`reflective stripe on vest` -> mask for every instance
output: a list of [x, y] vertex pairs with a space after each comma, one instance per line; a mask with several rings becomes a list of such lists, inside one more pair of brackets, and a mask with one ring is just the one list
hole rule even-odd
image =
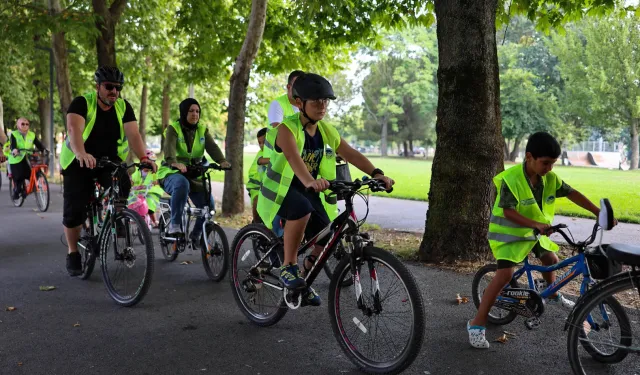
[[[262, 184], [258, 198], [258, 212], [264, 223], [271, 229], [273, 221], [285, 198], [294, 176], [294, 172], [283, 153], [274, 151], [272, 154], [265, 174], [262, 179]], [[318, 178], [324, 178], [331, 181], [336, 179], [336, 168], [335, 151], [338, 147], [341, 139], [336, 129], [323, 121], [319, 121], [317, 131], [320, 131], [325, 147], [318, 171]], [[298, 113], [285, 118], [281, 124], [287, 127], [295, 137], [299, 154], [302, 155], [305, 141], [305, 135]], [[332, 194], [329, 190], [320, 196], [323, 206], [330, 220], [334, 220], [337, 215], [337, 198], [333, 195], [329, 196], [325, 194]]]
[[[16, 141], [16, 149], [33, 149], [35, 139], [35, 135], [32, 131], [28, 131], [26, 137], [22, 137], [24, 136], [19, 131], [15, 131], [11, 133], [10, 137], [14, 137]], [[9, 163], [14, 164], [20, 163], [24, 158], [26, 154], [24, 151], [20, 151], [17, 156], [13, 156], [10, 150], [8, 157]], [[6, 142], [10, 145], [10, 141]]]
[[[267, 132], [265, 136], [264, 155], [265, 158], [269, 158], [271, 154], [275, 148], [275, 141], [277, 134], [277, 126], [273, 127], [267, 117]], [[278, 102], [281, 107], [283, 111], [283, 119], [290, 116], [296, 114], [294, 107], [289, 101], [288, 94], [285, 93], [273, 100]], [[270, 102], [267, 106], [267, 114], [271, 104]]]
[[500, 193], [503, 181], [506, 184], [518, 202], [515, 210], [523, 216], [537, 222], [548, 224], [553, 222], [555, 207], [556, 192], [563, 182], [551, 171], [540, 179], [544, 185], [541, 210], [536, 201], [527, 178], [524, 173], [523, 165], [516, 165], [501, 173], [493, 179], [498, 193], [494, 205], [490, 222], [488, 238], [491, 249], [496, 259], [508, 260], [517, 263], [522, 262], [538, 241], [543, 248], [552, 251], [557, 251], [559, 247], [547, 237], [542, 235], [536, 237], [532, 228], [521, 226], [507, 219], [504, 215], [504, 210], [498, 206], [500, 199]]
[[[207, 129], [205, 125], [198, 123], [190, 153], [188, 150], [186, 141], [179, 122], [178, 120], [170, 125], [177, 134], [176, 155], [177, 162], [187, 165], [200, 162], [204, 156], [206, 139], [205, 134]], [[174, 170], [163, 161], [157, 173], [158, 179], [162, 179], [171, 174], [177, 173], [178, 171]], [[164, 133], [166, 139], [167, 127]]]
[[[124, 129], [123, 120], [126, 110], [126, 103], [122, 98], [118, 98], [115, 103], [114, 106], [120, 129], [120, 137], [118, 141], [117, 150], [118, 156], [122, 161], [126, 160], [129, 151], [128, 142]], [[97, 92], [93, 92], [83, 95], [87, 103], [87, 112], [84, 131], [82, 135], [83, 139], [83, 142], [86, 142], [92, 130], [95, 123], [98, 106], [97, 101]], [[62, 169], [66, 169], [76, 157], [71, 147], [69, 135], [68, 134], [63, 145], [62, 143], [60, 158], [60, 164]]]

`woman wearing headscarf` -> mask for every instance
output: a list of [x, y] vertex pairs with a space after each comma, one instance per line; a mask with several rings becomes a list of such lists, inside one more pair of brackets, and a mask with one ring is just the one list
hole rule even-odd
[[[203, 182], [198, 176], [187, 176], [187, 165], [202, 163], [205, 151], [217, 163], [226, 168], [230, 167], [223, 154], [211, 135], [206, 125], [200, 123], [201, 108], [197, 100], [189, 98], [180, 103], [180, 118], [165, 129], [165, 140], [163, 148], [164, 160], [157, 173], [158, 178], [165, 191], [171, 195], [171, 220], [167, 232], [169, 236], [183, 235], [183, 231], [181, 227], [183, 211], [189, 197], [198, 208], [204, 207], [208, 199], [213, 201], [213, 197], [206, 197]], [[199, 218], [196, 222], [190, 237], [195, 239], [200, 238], [203, 218]]]

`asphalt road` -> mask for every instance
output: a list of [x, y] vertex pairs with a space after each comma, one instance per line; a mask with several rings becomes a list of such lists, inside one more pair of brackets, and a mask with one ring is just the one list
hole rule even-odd
[[[176, 262], [168, 264], [157, 251], [152, 285], [145, 299], [133, 308], [118, 307], [108, 298], [98, 266], [89, 282], [69, 277], [65, 269], [66, 248], [60, 242], [62, 200], [57, 186], [52, 186], [52, 205], [47, 213], [37, 213], [33, 196], [20, 208], [11, 207], [5, 188], [0, 194], [0, 374], [280, 374], [357, 374], [357, 370], [341, 350], [333, 335], [326, 306], [328, 281], [324, 275], [314, 285], [324, 300], [321, 308], [308, 307], [288, 313], [277, 325], [267, 328], [254, 327], [242, 314], [233, 299], [228, 279], [218, 284], [208, 281], [198, 254], [181, 254]], [[518, 335], [504, 344], [494, 342], [489, 350], [481, 351], [469, 347], [465, 325], [476, 311], [472, 303], [459, 305], [455, 302], [456, 294], [470, 296], [472, 275], [454, 273], [411, 263], [409, 268], [419, 283], [424, 298], [426, 318], [425, 341], [419, 356], [405, 374], [570, 374], [566, 351], [566, 334], [561, 330], [567, 312], [557, 307], [549, 307], [539, 331], [527, 331], [520, 318], [506, 327], [489, 327], [488, 336], [493, 341], [505, 329]], [[640, 372], [635, 359], [621, 367], [605, 369], [595, 374], [631, 374]], [[47, 292], [38, 290], [43, 285], [56, 286], [55, 290]], [[182, 260], [194, 260], [192, 265], [179, 265]], [[4, 311], [7, 306], [17, 307], [15, 311]]]

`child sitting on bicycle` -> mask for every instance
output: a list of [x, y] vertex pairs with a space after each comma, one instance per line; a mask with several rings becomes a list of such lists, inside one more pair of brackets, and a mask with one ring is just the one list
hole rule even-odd
[[[489, 348], [489, 343], [484, 335], [490, 309], [504, 286], [510, 282], [516, 264], [523, 262], [530, 252], [534, 253], [546, 267], [560, 262], [556, 254], [559, 248], [548, 236], [554, 216], [556, 198], [566, 197], [574, 203], [598, 216], [600, 209], [582, 194], [571, 187], [551, 171], [561, 152], [561, 147], [553, 136], [545, 132], [538, 132], [530, 136], [526, 148], [525, 163], [514, 166], [497, 175], [493, 180], [498, 192], [493, 208], [488, 237], [490, 246], [497, 263], [497, 270], [495, 276], [485, 290], [476, 317], [467, 323], [470, 344], [476, 348]], [[576, 304], [557, 293], [549, 298], [548, 303], [559, 304], [570, 310]], [[548, 286], [555, 281], [555, 272], [542, 273]], [[541, 235], [536, 237], [536, 230]]]
[[19, 199], [20, 194], [25, 195], [24, 186], [24, 181], [30, 179], [31, 169], [28, 159], [24, 150], [31, 150], [34, 146], [40, 151], [44, 151], [45, 148], [40, 141], [36, 138], [35, 133], [29, 130], [30, 124], [26, 118], [19, 118], [17, 121], [17, 131], [12, 132], [9, 138], [11, 152], [8, 157], [14, 184], [13, 199], [15, 200]]
[[[164, 190], [160, 187], [156, 176], [150, 168], [138, 168], [131, 176], [132, 186], [128, 202], [130, 204], [134, 203], [138, 198], [139, 194], [143, 196], [147, 204], [149, 217], [153, 228], [158, 228], [158, 223], [155, 217], [155, 212], [161, 197], [164, 193]], [[156, 161], [155, 153], [148, 149], [145, 154], [147, 158], [152, 161]]]
[[[342, 138], [334, 127], [322, 120], [326, 114], [329, 101], [336, 99], [331, 84], [326, 79], [316, 74], [308, 73], [297, 77], [292, 89], [292, 95], [300, 112], [286, 118], [278, 125], [276, 142], [273, 147], [258, 199], [258, 213], [267, 227], [273, 230], [273, 220], [277, 214], [286, 220], [284, 231], [284, 260], [280, 270], [280, 279], [287, 289], [304, 290], [303, 303], [319, 307], [321, 299], [312, 288], [308, 287], [299, 270], [297, 262], [297, 250], [305, 236], [310, 239], [328, 225], [337, 215], [337, 200], [335, 195], [330, 195], [330, 191], [320, 194], [329, 188], [329, 181], [336, 179], [336, 151], [346, 160], [371, 177], [385, 182], [388, 190], [395, 183], [364, 156], [353, 148]], [[311, 254], [304, 259], [303, 267], [306, 273], [310, 270], [326, 242], [327, 236], [324, 241], [318, 241]], [[333, 152], [325, 152], [329, 146]]]
[[269, 159], [263, 157], [263, 151], [267, 129], [266, 127], [259, 130], [257, 134], [257, 139], [259, 144], [260, 150], [251, 165], [248, 174], [248, 181], [246, 188], [249, 194], [251, 200], [252, 206], [253, 223], [261, 223], [257, 208], [258, 195], [261, 185], [262, 177], [266, 169], [266, 164], [268, 164]]

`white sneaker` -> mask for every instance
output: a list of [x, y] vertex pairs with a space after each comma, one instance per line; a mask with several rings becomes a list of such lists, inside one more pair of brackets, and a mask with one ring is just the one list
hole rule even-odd
[[569, 309], [573, 309], [576, 303], [564, 297], [562, 294], [558, 293], [558, 296], [555, 298], [548, 298], [548, 304], [553, 305], [560, 305], [564, 308]]
[[170, 223], [167, 230], [167, 234], [182, 234], [182, 229], [181, 231], [180, 225], [175, 225], [177, 224]]
[[486, 349], [490, 347], [490, 345], [486, 338], [486, 331], [485, 327], [477, 326], [470, 326], [470, 320], [467, 323], [467, 329], [469, 336], [469, 341], [471, 346], [475, 348], [482, 349]]

